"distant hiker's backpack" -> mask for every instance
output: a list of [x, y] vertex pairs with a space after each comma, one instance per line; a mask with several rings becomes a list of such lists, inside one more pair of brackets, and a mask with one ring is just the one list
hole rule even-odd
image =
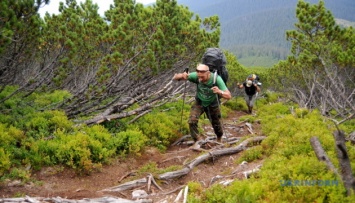
[[217, 70], [218, 75], [220, 75], [227, 86], [228, 76], [229, 78], [228, 72], [225, 66], [226, 66], [227, 62], [226, 58], [222, 50], [218, 48], [207, 48], [207, 49], [202, 58], [202, 63], [208, 66], [209, 66], [210, 71], [212, 72], [215, 70]]
[[258, 75], [254, 74], [250, 74], [247, 78], [246, 81], [249, 79], [253, 79], [254, 83], [258, 85], [259, 86], [263, 85], [262, 84], [260, 81], [260, 77]]

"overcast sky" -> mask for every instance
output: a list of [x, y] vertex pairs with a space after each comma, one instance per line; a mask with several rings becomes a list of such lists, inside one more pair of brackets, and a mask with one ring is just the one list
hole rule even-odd
[[[45, 5], [44, 7], [40, 8], [39, 12], [42, 17], [44, 16], [46, 12], [49, 12], [51, 14], [57, 14], [59, 13], [58, 8], [59, 10], [59, 2], [61, 2], [65, 3], [65, 0], [50, 0], [50, 1], [49, 5]], [[111, 3], [112, 4], [113, 4], [113, 0], [92, 0], [92, 2], [97, 4], [99, 7], [99, 14], [103, 16], [104, 12], [108, 10]], [[156, 0], [136, 0], [137, 3], [147, 4], [156, 2]], [[86, 0], [77, 0], [78, 4], [80, 3], [78, 2], [83, 2]]]

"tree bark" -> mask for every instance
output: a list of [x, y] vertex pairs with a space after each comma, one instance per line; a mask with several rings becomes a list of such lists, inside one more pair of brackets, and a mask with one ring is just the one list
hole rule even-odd
[[165, 180], [177, 178], [188, 174], [194, 167], [198, 165], [204, 161], [208, 160], [208, 159], [224, 155], [234, 154], [242, 151], [246, 149], [248, 144], [252, 142], [259, 142], [266, 138], [267, 137], [261, 136], [256, 136], [258, 137], [253, 137], [246, 140], [239, 144], [238, 146], [219, 150], [211, 151], [198, 157], [191, 162], [184, 168], [180, 170], [169, 172], [159, 175], [159, 179], [161, 180]]
[[353, 174], [352, 176], [352, 171], [350, 162], [345, 143], [345, 137], [343, 132], [338, 130], [339, 131], [334, 131], [333, 135], [334, 135], [336, 151], [337, 157], [339, 161], [339, 163], [341, 174], [342, 179], [345, 187], [347, 191], [347, 195], [349, 196], [354, 193], [355, 187], [355, 180]]
[[322, 161], [326, 163], [328, 169], [335, 173], [336, 175], [340, 175], [339, 174], [337, 170], [333, 164], [330, 160], [327, 154], [322, 147], [320, 142], [319, 141], [317, 137], [313, 136], [312, 138], [311, 136], [310, 142], [316, 155], [318, 159], [318, 160]]

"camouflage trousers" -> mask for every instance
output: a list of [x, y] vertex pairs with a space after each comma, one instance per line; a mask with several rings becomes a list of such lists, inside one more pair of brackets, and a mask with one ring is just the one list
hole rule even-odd
[[198, 124], [199, 119], [202, 114], [205, 113], [211, 123], [217, 138], [221, 138], [223, 134], [223, 130], [220, 122], [221, 114], [220, 109], [218, 105], [214, 105], [206, 107], [204, 107], [197, 102], [195, 100], [195, 102], [191, 107], [189, 121], [188, 120], [191, 137], [192, 137], [195, 141], [198, 140], [199, 135]]

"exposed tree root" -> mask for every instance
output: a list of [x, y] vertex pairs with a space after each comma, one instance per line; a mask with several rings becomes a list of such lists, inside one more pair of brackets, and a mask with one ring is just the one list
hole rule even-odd
[[[252, 137], [247, 139], [238, 145], [234, 147], [227, 148], [214, 150], [208, 152], [196, 158], [186, 165], [183, 169], [175, 171], [168, 172], [160, 175], [158, 177], [159, 180], [168, 180], [177, 178], [188, 174], [193, 168], [201, 163], [210, 159], [222, 156], [227, 155], [238, 153], [246, 149], [250, 143], [260, 142], [267, 137], [261, 136]], [[148, 177], [132, 181], [113, 187], [102, 190], [103, 191], [112, 192], [123, 191], [135, 188], [142, 185], [150, 184], [150, 179], [154, 185], [162, 191], [162, 190], [156, 183], [151, 173]], [[249, 171], [244, 174], [247, 177], [259, 170], [260, 165], [257, 168]], [[233, 181], [230, 180], [228, 183], [221, 183], [224, 184], [228, 184]], [[212, 180], [210, 184], [214, 182], [216, 180]]]

